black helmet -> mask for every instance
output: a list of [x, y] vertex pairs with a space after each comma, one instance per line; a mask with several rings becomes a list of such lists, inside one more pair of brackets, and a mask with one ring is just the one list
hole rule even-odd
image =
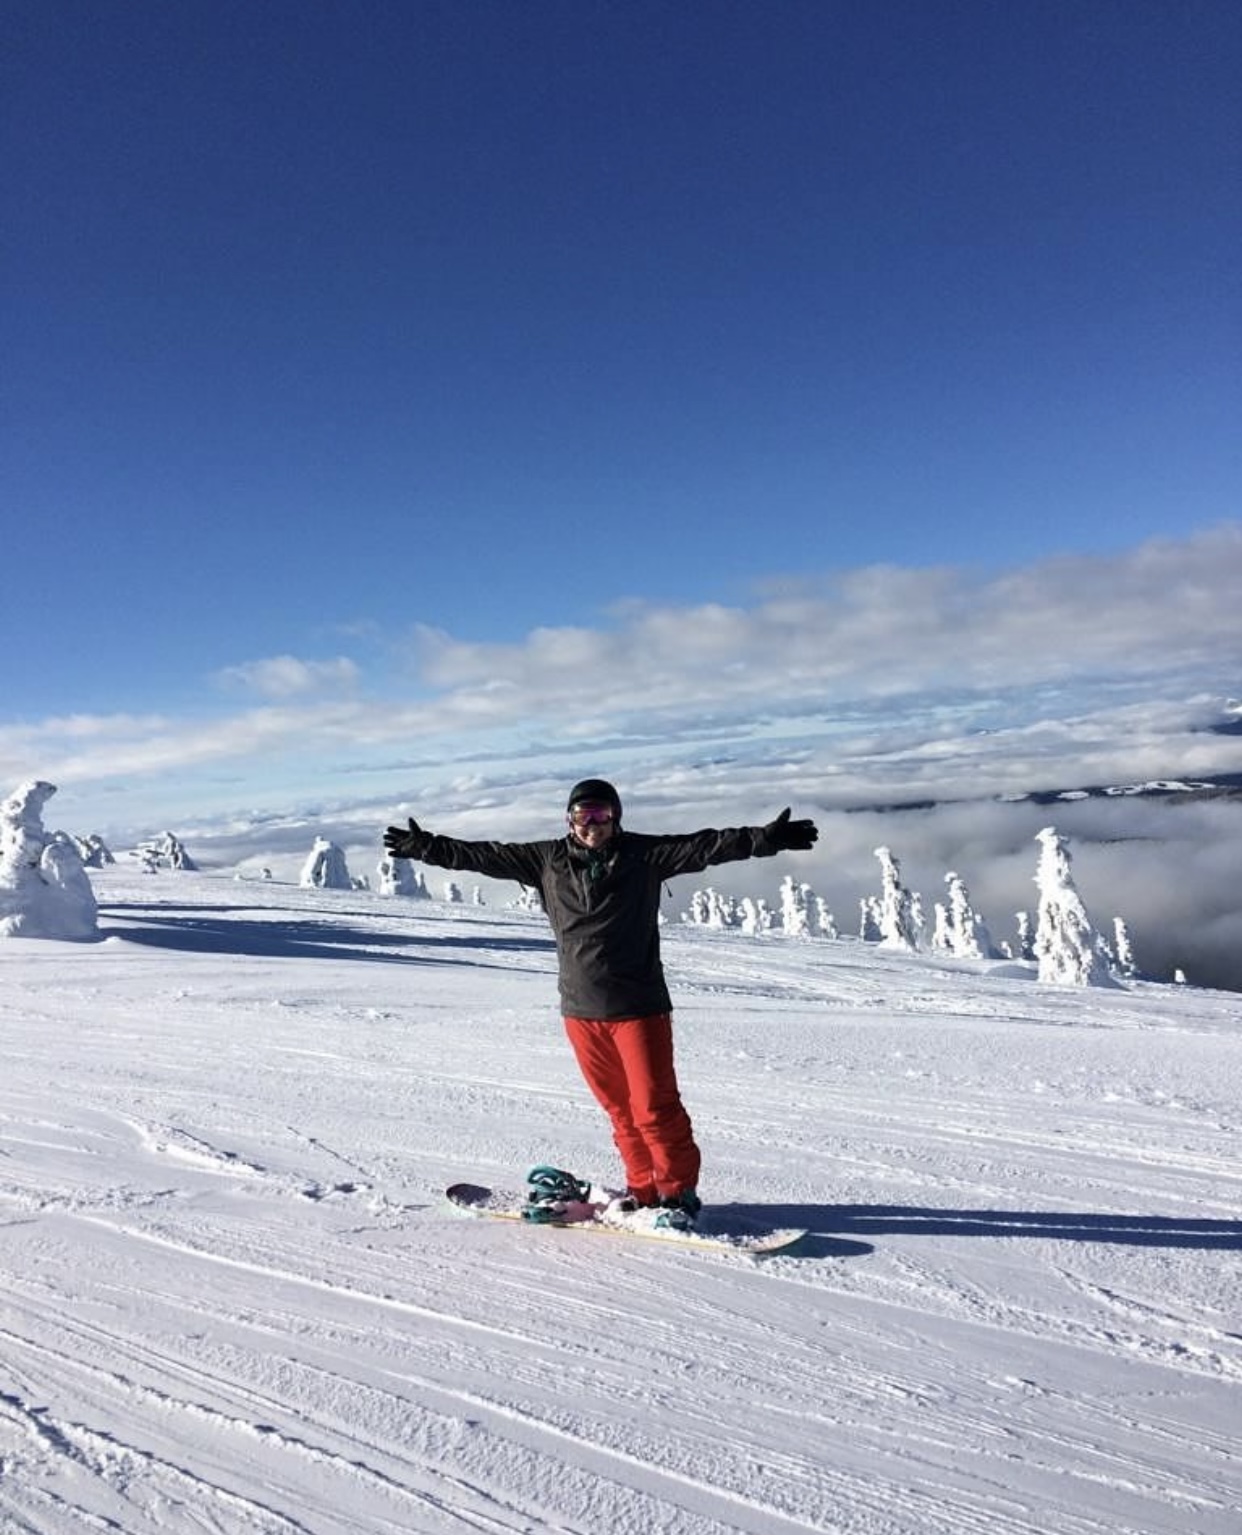
[[567, 810], [571, 811], [577, 805], [588, 803], [598, 803], [611, 805], [616, 822], [620, 823], [622, 810], [618, 792], [612, 784], [602, 779], [585, 779], [576, 784], [568, 796]]

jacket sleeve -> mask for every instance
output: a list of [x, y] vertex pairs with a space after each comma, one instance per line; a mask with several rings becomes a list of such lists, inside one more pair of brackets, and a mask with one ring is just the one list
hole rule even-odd
[[764, 827], [746, 827], [720, 830], [706, 829], [691, 833], [650, 838], [649, 860], [663, 878], [698, 872], [712, 865], [758, 857], [772, 856], [779, 850], [771, 844]]
[[546, 858], [547, 843], [507, 843], [492, 841], [468, 841], [433, 834], [426, 848], [419, 856], [419, 862], [451, 870], [468, 871], [499, 879], [513, 880], [531, 886], [539, 886]]

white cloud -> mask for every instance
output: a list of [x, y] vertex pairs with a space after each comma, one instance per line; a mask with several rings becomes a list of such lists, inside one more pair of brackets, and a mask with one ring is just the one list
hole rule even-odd
[[595, 627], [539, 628], [511, 645], [484, 644], [419, 627], [412, 643], [417, 680], [363, 693], [359, 666], [344, 657], [315, 662], [284, 655], [224, 669], [219, 679], [260, 691], [271, 704], [220, 716], [217, 705], [191, 716], [80, 716], [0, 727], [0, 776], [11, 784], [33, 776], [76, 787], [77, 802], [120, 788], [137, 810], [156, 790], [198, 812], [210, 787], [214, 809], [285, 800], [294, 792], [341, 798], [447, 782], [469, 760], [504, 778], [631, 770], [658, 804], [683, 773], [723, 804], [778, 793], [828, 806], [883, 800], [965, 797], [1142, 776], [1204, 775], [1237, 768], [1238, 739], [1203, 732], [1239, 684], [1236, 593], [1242, 586], [1242, 526], [1228, 526], [1179, 542], [1152, 543], [1117, 557], [1063, 559], [997, 575], [878, 567], [767, 590], [752, 607], [623, 605]]
[[339, 657], [324, 661], [308, 661], [285, 655], [245, 663], [222, 669], [215, 674], [215, 680], [222, 686], [243, 688], [270, 698], [286, 698], [353, 688], [360, 680], [359, 668], [351, 659]]
[[1122, 556], [1062, 558], [987, 578], [968, 571], [871, 567], [774, 595], [747, 609], [708, 604], [680, 609], [631, 603], [618, 610], [613, 630], [540, 629], [513, 645], [477, 644], [423, 629], [417, 635], [422, 676], [433, 686], [458, 690], [505, 684], [535, 703], [589, 705], [594, 689], [607, 689], [611, 704], [668, 710], [703, 701], [706, 688], [715, 707], [773, 697], [780, 700], [880, 697], [922, 688], [1014, 686], [1101, 672], [1124, 676], [1216, 665], [1236, 630], [1236, 592], [1242, 588], [1242, 525], [1229, 525], [1181, 542], [1148, 543]]

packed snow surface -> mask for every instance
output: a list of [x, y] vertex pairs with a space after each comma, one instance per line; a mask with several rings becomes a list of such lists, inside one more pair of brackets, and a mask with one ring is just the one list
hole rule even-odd
[[794, 1535], [1236, 1535], [1242, 1525], [1242, 1167], [1242, 1023], [1237, 995], [1145, 985], [1090, 990], [1037, 984], [1030, 966], [887, 953], [868, 944], [670, 926], [665, 932], [683, 1089], [705, 1153], [704, 1199], [812, 1233], [793, 1253], [761, 1260], [458, 1216], [440, 1198], [451, 1180], [515, 1184], [531, 1162], [552, 1162], [607, 1182], [618, 1175], [603, 1119], [578, 1079], [555, 1012], [554, 955], [540, 915], [171, 872], [148, 876], [96, 873], [101, 942], [10, 939], [0, 944], [0, 1523], [3, 1534], [510, 1535]]

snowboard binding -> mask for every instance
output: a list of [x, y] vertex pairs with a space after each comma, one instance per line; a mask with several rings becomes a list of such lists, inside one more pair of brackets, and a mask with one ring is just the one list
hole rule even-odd
[[551, 1223], [564, 1219], [568, 1205], [589, 1203], [590, 1185], [578, 1179], [573, 1174], [563, 1170], [541, 1165], [530, 1169], [526, 1180], [530, 1187], [527, 1197], [527, 1203], [522, 1212], [523, 1219], [538, 1223]]

